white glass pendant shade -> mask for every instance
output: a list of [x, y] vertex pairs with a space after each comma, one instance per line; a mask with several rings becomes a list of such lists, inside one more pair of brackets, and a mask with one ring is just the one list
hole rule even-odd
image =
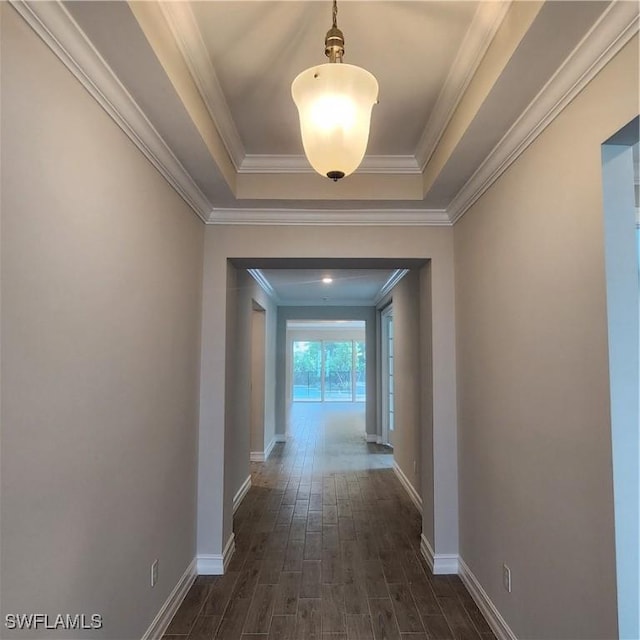
[[293, 99], [298, 109], [304, 151], [311, 165], [319, 173], [336, 179], [353, 173], [361, 163], [367, 148], [372, 107], [378, 100], [378, 82], [372, 74], [357, 66], [341, 63], [328, 63], [304, 70], [294, 80], [291, 88]]

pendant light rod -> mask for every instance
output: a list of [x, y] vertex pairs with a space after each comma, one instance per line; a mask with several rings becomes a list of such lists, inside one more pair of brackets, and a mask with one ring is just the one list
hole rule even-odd
[[332, 26], [326, 34], [325, 43], [325, 54], [331, 63], [343, 63], [344, 49], [344, 36], [342, 32], [337, 26], [337, 15], [338, 11], [337, 4], [337, 0], [333, 0], [332, 19]]

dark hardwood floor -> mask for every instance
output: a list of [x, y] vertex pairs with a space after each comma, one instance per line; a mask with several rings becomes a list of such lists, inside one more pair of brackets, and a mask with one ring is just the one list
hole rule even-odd
[[390, 449], [364, 442], [363, 405], [297, 404], [292, 411], [290, 440], [275, 446], [267, 462], [252, 465], [252, 487], [234, 516], [236, 551], [224, 576], [199, 576], [167, 630], [163, 640], [401, 640], [492, 640], [496, 639], [458, 576], [433, 576], [418, 551], [422, 520], [391, 468], [394, 461]]

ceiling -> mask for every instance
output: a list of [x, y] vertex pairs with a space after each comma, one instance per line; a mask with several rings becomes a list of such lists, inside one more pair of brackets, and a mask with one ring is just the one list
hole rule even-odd
[[[251, 0], [140, 2], [77, 1], [58, 3], [71, 23], [62, 29], [50, 19], [48, 27], [81, 69], [78, 76], [114, 118], [205, 222], [215, 224], [453, 224], [584, 83], [586, 76], [638, 13], [636, 3], [570, 0], [531, 1], [339, 0], [338, 21], [346, 40], [345, 62], [365, 67], [379, 79], [380, 103], [374, 108], [368, 152], [359, 171], [335, 184], [313, 172], [303, 155], [296, 110], [290, 95], [290, 82], [301, 70], [324, 62], [324, 37], [332, 19], [330, 0], [285, 1]], [[51, 3], [33, 3], [29, 9], [45, 25]]]
[[[373, 110], [369, 147], [360, 169], [337, 184], [314, 173], [303, 154], [297, 114], [290, 92], [291, 81], [305, 68], [324, 63], [324, 36], [331, 23], [331, 0], [196, 0], [115, 2], [100, 0], [17, 2], [14, 6], [203, 221], [209, 224], [452, 225], [638, 29], [638, 3], [591, 0], [409, 0], [338, 0], [338, 24], [345, 34], [345, 62], [364, 67], [378, 79], [380, 100]], [[376, 304], [411, 264], [330, 263], [323, 259], [312, 264], [253, 262], [243, 265], [282, 304]], [[328, 269], [335, 280], [328, 286], [320, 281]]]
[[[385, 293], [397, 282], [404, 271], [375, 269], [346, 269], [325, 268], [321, 269], [263, 269], [259, 271], [272, 288], [274, 297], [280, 305], [299, 306], [325, 305], [332, 306], [372, 306], [381, 300]], [[330, 284], [322, 281], [326, 278], [332, 278]]]
[[[230, 261], [235, 268], [246, 270], [278, 305], [285, 306], [378, 306], [387, 302], [388, 295], [396, 284], [411, 270], [420, 270], [428, 261], [424, 259], [416, 258], [235, 258]], [[327, 277], [332, 279], [330, 283], [322, 282]]]
[[[302, 70], [324, 62], [324, 36], [331, 23], [331, 2], [194, 2], [191, 8], [211, 61], [215, 61], [216, 74], [246, 154], [301, 155], [301, 140], [296, 122], [297, 110], [291, 98], [291, 82]], [[346, 36], [345, 62], [364, 66], [378, 78], [382, 88], [379, 104], [375, 107], [368, 150], [371, 155], [394, 156], [413, 156], [429, 115], [437, 100], [439, 92], [454, 61], [460, 44], [471, 25], [479, 5], [473, 2], [395, 2], [362, 3], [339, 2], [339, 24]], [[433, 63], [416, 67], [413, 61], [418, 57]]]

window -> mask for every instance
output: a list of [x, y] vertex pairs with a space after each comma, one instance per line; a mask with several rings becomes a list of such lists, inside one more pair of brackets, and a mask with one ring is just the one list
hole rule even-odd
[[294, 401], [308, 400], [315, 400], [317, 401], [322, 399], [321, 379], [322, 371], [322, 342], [293, 341], [293, 394], [292, 396]]
[[366, 354], [365, 341], [357, 339], [339, 340], [302, 340], [294, 339], [292, 358], [292, 398], [294, 402], [307, 401], [357, 402], [366, 400]]

